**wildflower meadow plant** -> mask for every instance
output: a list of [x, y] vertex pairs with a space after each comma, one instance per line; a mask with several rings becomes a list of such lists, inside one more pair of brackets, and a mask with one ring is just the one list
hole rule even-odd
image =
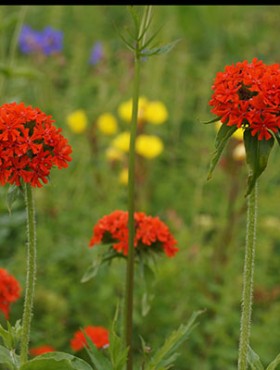
[[[248, 168], [248, 182], [245, 194], [247, 198], [247, 223], [243, 278], [243, 286], [241, 312], [238, 366], [238, 370], [247, 370], [249, 365], [252, 369], [264, 369], [259, 356], [250, 348], [250, 336], [252, 315], [256, 239], [257, 205], [257, 198], [258, 180], [267, 166], [270, 153], [275, 141], [280, 145], [280, 68], [279, 64], [268, 65], [254, 57], [251, 63], [246, 60], [227, 66], [223, 72], [218, 72], [212, 86], [213, 93], [209, 103], [211, 111], [218, 117], [210, 122], [221, 121], [222, 123], [216, 137], [215, 150], [210, 166], [208, 177], [210, 179], [213, 171], [220, 158], [222, 152], [229, 139], [239, 130], [243, 131], [246, 160]], [[275, 369], [280, 362], [280, 354], [266, 369]]]
[[[24, 309], [21, 323], [20, 334], [20, 352], [19, 357], [15, 352], [11, 356], [7, 348], [1, 348], [2, 354], [5, 358], [6, 364], [15, 369], [17, 365], [23, 365], [28, 362], [30, 332], [33, 310], [33, 305], [36, 275], [36, 240], [35, 207], [33, 193], [33, 188], [39, 188], [48, 183], [51, 169], [56, 166], [59, 169], [66, 168], [71, 160], [70, 156], [72, 149], [67, 140], [61, 133], [61, 129], [54, 126], [54, 119], [37, 108], [20, 103], [13, 102], [4, 104], [0, 107], [0, 150], [1, 156], [0, 160], [1, 176], [0, 181], [2, 185], [10, 184], [8, 199], [9, 209], [20, 191], [24, 192], [27, 220], [27, 269], [25, 286]], [[14, 281], [13, 285], [18, 295], [18, 288]], [[9, 340], [9, 345], [12, 345], [13, 340]], [[5, 335], [9, 338], [9, 332]]]

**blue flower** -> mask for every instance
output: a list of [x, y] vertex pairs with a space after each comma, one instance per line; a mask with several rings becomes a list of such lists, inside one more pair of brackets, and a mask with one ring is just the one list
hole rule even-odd
[[26, 25], [24, 25], [19, 36], [19, 47], [22, 52], [26, 54], [37, 53], [41, 53], [47, 56], [61, 51], [63, 46], [63, 33], [52, 28], [52, 27], [48, 26], [42, 31], [37, 31]]
[[89, 62], [91, 65], [95, 65], [99, 63], [99, 62], [102, 58], [104, 53], [103, 52], [103, 47], [101, 42], [96, 42], [93, 46], [92, 48], [90, 57]]
[[54, 53], [57, 53], [61, 51], [63, 46], [63, 33], [60, 31], [55, 30], [49, 26], [47, 28], [46, 26], [42, 33], [42, 45], [43, 53], [46, 55], [50, 55]]
[[30, 27], [26, 25], [24, 25], [19, 36], [19, 47], [22, 52], [26, 54], [32, 53], [33, 52], [37, 52], [41, 50], [41, 35], [39, 32], [35, 31]]

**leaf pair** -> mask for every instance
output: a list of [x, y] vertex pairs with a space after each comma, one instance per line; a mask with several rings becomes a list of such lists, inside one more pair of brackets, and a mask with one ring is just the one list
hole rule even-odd
[[260, 357], [253, 351], [251, 347], [249, 347], [248, 356], [248, 362], [250, 366], [251, 370], [276, 370], [278, 365], [280, 364], [280, 355], [279, 353], [276, 357], [265, 369], [260, 360]]
[[[273, 136], [268, 140], [259, 140], [257, 136], [252, 136], [250, 129], [244, 129], [244, 142], [246, 154], [246, 159], [249, 170], [247, 189], [245, 195], [248, 196], [253, 190], [257, 180], [263, 172], [267, 166], [269, 156], [275, 140]], [[207, 179], [211, 179], [214, 170], [220, 158], [225, 146], [230, 138], [237, 129], [237, 126], [227, 126], [226, 124], [222, 124], [217, 134], [215, 144], [215, 151], [213, 154]], [[276, 136], [276, 137], [278, 141], [278, 137]]]

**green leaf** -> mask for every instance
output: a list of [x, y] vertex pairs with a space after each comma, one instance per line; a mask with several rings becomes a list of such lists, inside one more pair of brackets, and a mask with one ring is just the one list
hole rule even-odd
[[149, 56], [165, 54], [171, 51], [180, 40], [181, 39], [178, 39], [161, 47], [151, 48], [153, 49], [146, 49], [141, 52], [141, 56], [144, 57], [149, 57]]
[[174, 351], [188, 338], [190, 333], [194, 328], [197, 324], [195, 322], [198, 316], [202, 314], [205, 311], [198, 311], [193, 313], [187, 325], [181, 325], [176, 331], [172, 332], [170, 336], [166, 339], [162, 347], [158, 349], [145, 367], [145, 370], [161, 370], [170, 368], [170, 367], [175, 360], [179, 354]]
[[126, 363], [127, 358], [128, 350], [125, 346], [123, 339], [117, 334], [117, 324], [119, 327], [119, 318], [120, 320], [119, 308], [120, 304], [118, 304], [114, 317], [111, 328], [110, 333], [110, 344], [108, 350], [113, 369], [116, 370], [122, 370], [124, 367]]
[[275, 370], [276, 368], [280, 363], [280, 354], [278, 354], [274, 360], [269, 364], [266, 370]]
[[102, 350], [97, 348], [93, 343], [89, 337], [88, 337], [85, 332], [84, 334], [87, 340], [87, 345], [89, 345], [85, 347], [86, 352], [88, 353], [89, 357], [96, 369], [97, 370], [115, 370], [110, 363], [105, 354]]
[[257, 136], [251, 136], [251, 130], [245, 130], [244, 135], [244, 144], [245, 146], [247, 163], [250, 171], [248, 178], [248, 184], [247, 189], [246, 196], [250, 194], [253, 189], [258, 178], [266, 168], [269, 156], [274, 143], [274, 138], [272, 137], [268, 140], [258, 140]]
[[251, 370], [264, 370], [264, 368], [260, 360], [260, 357], [254, 352], [250, 346], [249, 345], [247, 359], [250, 366]]
[[232, 135], [237, 129], [237, 127], [235, 126], [227, 126], [226, 124], [222, 124], [217, 134], [215, 142], [215, 147], [216, 149], [214, 153], [210, 164], [210, 168], [208, 173], [207, 180], [211, 179], [212, 175], [213, 172], [219, 160], [225, 146], [229, 139]]
[[217, 117], [209, 121], [203, 121], [200, 123], [207, 124], [208, 124], [220, 121], [221, 117], [222, 116], [218, 117]]
[[0, 345], [0, 364], [7, 366], [8, 366], [8, 368], [12, 370], [15, 369], [16, 369], [16, 367], [13, 360], [11, 356], [11, 352], [6, 348]]
[[6, 200], [7, 202], [7, 207], [10, 214], [11, 214], [12, 210], [12, 206], [14, 202], [18, 199], [21, 193], [20, 187], [16, 185], [10, 185], [8, 189]]
[[62, 352], [51, 352], [36, 357], [30, 361], [21, 366], [19, 370], [94, 370], [88, 363], [81, 359], [70, 354]]

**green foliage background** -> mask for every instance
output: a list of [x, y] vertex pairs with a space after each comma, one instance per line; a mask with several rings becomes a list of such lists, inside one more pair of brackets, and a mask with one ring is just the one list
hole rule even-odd
[[[279, 62], [279, 22], [280, 8], [276, 6], [154, 6], [154, 26], [162, 28], [158, 37], [159, 45], [182, 39], [170, 53], [149, 59], [142, 66], [141, 94], [152, 100], [162, 100], [168, 109], [169, 119], [159, 130], [165, 145], [164, 153], [149, 163], [144, 183], [138, 190], [137, 209], [162, 218], [169, 226], [178, 241], [180, 252], [172, 259], [160, 258], [156, 275], [150, 283], [151, 306], [146, 316], [142, 315], [141, 303], [143, 292], [141, 276], [136, 273], [135, 316], [135, 357], [139, 354], [140, 334], [152, 348], [157, 348], [168, 334], [182, 323], [187, 322], [193, 311], [207, 309], [200, 317], [200, 323], [181, 350], [175, 368], [179, 370], [236, 370], [246, 217], [246, 202], [244, 198], [247, 173], [245, 164], [230, 162], [232, 166], [228, 171], [221, 165], [216, 169], [212, 181], [206, 181], [209, 162], [214, 149], [215, 127], [201, 123], [213, 118], [208, 103], [214, 76], [227, 65], [256, 57], [268, 64]], [[116, 209], [127, 209], [127, 189], [118, 183], [117, 173], [109, 167], [104, 158], [101, 136], [98, 151], [94, 152], [88, 137], [98, 115], [104, 112], [116, 114], [118, 105], [132, 96], [132, 55], [121, 40], [115, 28], [122, 30], [131, 22], [126, 6], [36, 6], [0, 6], [0, 24], [1, 104], [17, 99], [35, 106], [52, 115], [73, 147], [73, 160], [68, 169], [61, 171], [53, 170], [50, 183], [42, 189], [36, 189], [38, 256], [38, 272], [31, 342], [32, 346], [48, 343], [58, 350], [71, 352], [70, 340], [74, 332], [84, 325], [101, 325], [109, 328], [118, 301], [123, 292], [125, 269], [123, 261], [114, 261], [111, 266], [103, 268], [93, 280], [81, 284], [81, 278], [93, 259], [95, 252], [88, 245], [93, 226], [100, 217]], [[276, 145], [270, 157], [267, 169], [260, 179], [254, 304], [251, 345], [266, 365], [279, 353], [280, 301], [280, 250], [279, 233], [280, 219], [278, 210], [280, 153]], [[23, 286], [25, 277], [25, 216], [23, 200], [19, 198], [9, 216], [5, 199], [8, 188], [2, 186], [0, 209], [0, 265], [14, 274]], [[38, 59], [21, 53], [17, 47], [12, 49], [17, 22], [22, 12], [26, 12], [24, 22], [37, 30], [49, 25], [64, 32], [64, 48], [61, 56]], [[66, 124], [67, 115], [77, 109], [85, 109], [91, 124], [86, 134], [74, 135]], [[95, 41], [101, 41], [105, 48], [105, 60], [95, 68], [89, 65], [88, 60], [91, 47]], [[23, 299], [12, 306], [10, 319], [12, 323], [21, 316]], [[230, 146], [224, 158], [231, 155]]]

